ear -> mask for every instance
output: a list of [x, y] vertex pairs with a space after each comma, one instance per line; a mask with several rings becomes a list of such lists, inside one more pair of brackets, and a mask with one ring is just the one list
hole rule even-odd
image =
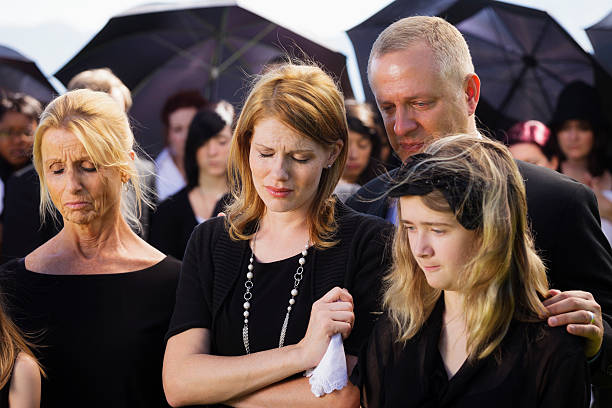
[[469, 116], [474, 115], [479, 100], [480, 92], [480, 81], [479, 77], [475, 74], [469, 74], [466, 79], [464, 87]]
[[331, 167], [334, 163], [342, 150], [344, 143], [341, 139], [338, 139], [332, 146], [329, 155], [329, 157], [326, 163], [326, 167]]

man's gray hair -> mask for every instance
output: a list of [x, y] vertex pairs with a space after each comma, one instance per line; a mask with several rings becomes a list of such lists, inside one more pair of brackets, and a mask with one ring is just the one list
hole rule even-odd
[[368, 61], [368, 79], [371, 84], [371, 65], [373, 60], [386, 54], [403, 50], [419, 44], [428, 45], [433, 52], [434, 58], [440, 69], [440, 73], [448, 80], [458, 81], [458, 84], [462, 84], [468, 74], [474, 73], [474, 68], [468, 46], [462, 35], [456, 27], [439, 17], [415, 16], [401, 19], [387, 27], [378, 37], [374, 43]]

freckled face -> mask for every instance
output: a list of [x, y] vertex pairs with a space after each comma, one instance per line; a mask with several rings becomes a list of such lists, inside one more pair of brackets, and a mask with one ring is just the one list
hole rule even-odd
[[457, 285], [458, 279], [474, 250], [477, 240], [477, 235], [475, 231], [465, 229], [457, 220], [453, 213], [435, 211], [426, 206], [420, 196], [407, 196], [400, 198], [402, 233], [408, 234], [409, 243], [413, 255], [431, 287], [438, 289], [455, 291], [460, 289]]
[[41, 148], [44, 176], [52, 201], [61, 214], [65, 222], [71, 222], [77, 224], [88, 224], [97, 219], [103, 217], [119, 215], [122, 182], [119, 171], [115, 169], [97, 169], [80, 141], [69, 131], [62, 129], [49, 129], [43, 134]]
[[249, 162], [254, 185], [257, 192], [269, 211], [276, 212], [307, 211], [317, 191], [323, 169], [333, 162], [337, 154], [334, 149], [329, 149], [306, 137], [301, 135], [274, 118], [265, 118], [257, 122], [254, 128], [250, 149]]

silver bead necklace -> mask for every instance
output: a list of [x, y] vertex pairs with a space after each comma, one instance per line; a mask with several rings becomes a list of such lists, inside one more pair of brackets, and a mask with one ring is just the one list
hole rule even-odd
[[[249, 325], [248, 327], [252, 294], [253, 284], [252, 280], [254, 276], [253, 272], [254, 268], [253, 263], [254, 259], [255, 241], [255, 236], [253, 242], [253, 248], [249, 259], [249, 263], [247, 270], [245, 285], [245, 293], [243, 297], [245, 301], [243, 305], [244, 310], [243, 314], [244, 320], [244, 324], [242, 332], [244, 346], [245, 348], [246, 354], [250, 354], [249, 335]], [[298, 261], [298, 266], [294, 275], [294, 288], [290, 291], [291, 296], [289, 300], [289, 304], [282, 328], [280, 333], [279, 342], [279, 348], [283, 347], [288, 323], [292, 307], [295, 303], [295, 299], [298, 294], [298, 287], [303, 277], [303, 266], [306, 262], [305, 258], [308, 254], [309, 240], [301, 252], [301, 256]]]

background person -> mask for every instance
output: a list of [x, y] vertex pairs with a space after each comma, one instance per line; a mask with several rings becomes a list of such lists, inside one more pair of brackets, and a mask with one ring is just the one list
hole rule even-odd
[[[476, 134], [475, 112], [480, 93], [480, 80], [475, 73], [468, 47], [460, 32], [441, 18], [417, 16], [402, 19], [388, 26], [376, 40], [371, 51], [368, 68], [369, 81], [383, 118], [387, 135], [394, 149], [403, 161], [420, 151], [433, 140], [455, 133]], [[565, 326], [570, 333], [586, 338], [585, 352], [590, 361], [592, 383], [605, 387], [612, 387], [612, 318], [609, 314], [612, 309], [612, 250], [601, 229], [594, 194], [585, 186], [557, 173], [527, 163], [516, 162], [526, 184], [529, 221], [535, 235], [535, 247], [545, 260], [551, 286], [566, 292], [552, 291], [555, 295], [544, 302], [550, 314], [548, 321], [551, 326]], [[366, 185], [346, 203], [359, 211], [397, 221], [395, 202], [384, 197], [390, 186], [390, 179], [379, 177]], [[583, 314], [588, 311], [597, 315], [593, 324], [585, 324]], [[612, 406], [612, 399], [601, 400], [602, 406]], [[605, 321], [601, 319], [603, 309]]]
[[[551, 328], [545, 323], [548, 313], [541, 300], [549, 295], [545, 267], [535, 250], [528, 230], [527, 209], [523, 180], [511, 155], [501, 144], [474, 136], [460, 135], [438, 140], [429, 145], [422, 154], [411, 156], [396, 177], [397, 183], [388, 194], [399, 198], [399, 225], [395, 236], [393, 266], [386, 280], [384, 300], [387, 314], [379, 320], [367, 347], [361, 355], [352, 380], [362, 385], [363, 407], [390, 407], [454, 406], [458, 408], [479, 406], [512, 407], [588, 407], [590, 400], [588, 372], [581, 339], [571, 335], [562, 328]], [[590, 322], [594, 315], [583, 312], [583, 321]]]
[[551, 123], [553, 130], [552, 144], [560, 159], [558, 171], [592, 188], [596, 195], [602, 224], [602, 229], [611, 243], [612, 241], [612, 176], [608, 167], [611, 164], [606, 162], [607, 142], [606, 126], [596, 90], [583, 82], [575, 82], [568, 85], [561, 93]]
[[161, 118], [165, 128], [165, 148], [160, 152], [155, 161], [157, 169], [157, 195], [160, 202], [185, 187], [186, 183], [186, 175], [184, 165], [185, 144], [190, 123], [198, 110], [204, 107], [207, 103], [206, 99], [196, 90], [187, 90], [178, 92], [167, 99], [162, 109]]
[[341, 178], [334, 192], [343, 202], [363, 185], [384, 171], [381, 159], [381, 140], [383, 136], [382, 128], [377, 122], [376, 114], [370, 104], [357, 102], [352, 99], [345, 102], [347, 112], [348, 136], [348, 158]]
[[3, 236], [5, 202], [7, 194], [11, 190], [7, 185], [9, 179], [15, 172], [27, 167], [31, 159], [33, 137], [39, 116], [42, 111], [41, 104], [31, 96], [21, 93], [7, 93], [1, 95], [0, 102], [0, 253], [2, 253], [5, 236]]
[[214, 109], [204, 109], [197, 112], [191, 122], [185, 146], [184, 166], [187, 179], [187, 186], [161, 203], [153, 215], [151, 228], [150, 243], [160, 251], [182, 260], [189, 239], [196, 225], [222, 212], [229, 201], [228, 188], [227, 163], [232, 135], [231, 123], [232, 119], [230, 115], [228, 124]]
[[556, 170], [558, 165], [558, 159], [551, 147], [550, 138], [550, 130], [541, 122], [534, 120], [522, 122], [517, 123], [507, 132], [505, 142], [514, 158], [519, 160], [548, 168], [552, 170]]
[[43, 113], [35, 135], [34, 163], [41, 181], [41, 213], [53, 205], [60, 212], [64, 226], [57, 235], [25, 257], [11, 261], [2, 267], [2, 282], [15, 322], [24, 332], [38, 334], [38, 357], [47, 374], [42, 384], [42, 406], [86, 407], [148, 407], [165, 405], [160, 377], [164, 343], [163, 339], [172, 311], [180, 263], [156, 250], [135, 234], [129, 224], [139, 223], [138, 208], [133, 201], [126, 201], [127, 190], [133, 190], [138, 200], [143, 198], [139, 177], [135, 165], [134, 138], [126, 115], [121, 106], [106, 93], [77, 89], [59, 97], [50, 103]]
[[391, 226], [379, 219], [355, 213], [333, 197], [332, 193], [344, 167], [347, 153], [347, 130], [343, 98], [332, 79], [318, 67], [289, 64], [270, 70], [256, 82], [245, 103], [237, 123], [230, 151], [230, 181], [233, 200], [224, 217], [213, 218], [195, 228], [184, 257], [175, 310], [168, 334], [163, 376], [166, 395], [173, 406], [208, 404], [275, 406], [358, 406], [358, 390], [350, 385], [319, 398], [315, 397], [302, 372], [317, 365], [325, 352], [333, 334], [342, 333], [350, 373], [360, 347], [371, 331], [375, 311], [379, 309], [379, 291], [382, 274], [386, 267], [385, 239], [391, 232]]

